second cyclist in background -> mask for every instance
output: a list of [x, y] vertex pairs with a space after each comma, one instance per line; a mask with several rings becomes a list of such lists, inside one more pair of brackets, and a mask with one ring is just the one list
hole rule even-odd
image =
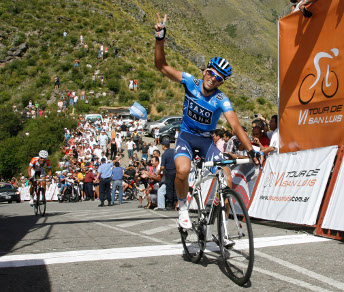
[[[33, 195], [34, 191], [34, 187], [36, 183], [34, 179], [38, 179], [41, 177], [46, 176], [47, 173], [50, 177], [52, 174], [51, 167], [51, 163], [48, 159], [48, 152], [45, 150], [41, 150], [38, 157], [33, 157], [30, 162], [29, 164], [28, 171], [28, 175], [30, 179], [30, 205], [33, 206], [34, 199]], [[42, 182], [42, 186], [46, 191], [46, 183], [44, 179]], [[49, 169], [46, 173], [45, 168]]]

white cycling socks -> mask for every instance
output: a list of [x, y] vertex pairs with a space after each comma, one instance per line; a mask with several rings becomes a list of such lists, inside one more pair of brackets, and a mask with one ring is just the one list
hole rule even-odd
[[178, 206], [180, 211], [187, 210], [187, 203], [186, 198], [182, 199], [178, 198], [178, 200], [179, 206]]

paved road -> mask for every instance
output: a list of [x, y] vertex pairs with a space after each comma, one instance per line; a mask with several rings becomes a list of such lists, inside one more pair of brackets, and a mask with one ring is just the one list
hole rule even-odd
[[305, 228], [281, 224], [255, 221], [253, 227], [256, 240], [256, 253], [254, 273], [247, 288], [236, 286], [227, 276], [219, 255], [216, 251], [206, 253], [200, 264], [192, 264], [184, 259], [176, 224], [177, 212], [157, 212], [137, 208], [139, 202], [131, 201], [119, 206], [97, 208], [98, 201], [60, 204], [56, 202], [48, 203], [47, 217], [34, 216], [32, 208], [27, 203], [13, 204], [0, 203], [0, 283], [1, 291], [194, 291], [198, 290], [213, 291], [344, 291], [343, 244], [341, 242], [315, 237]]

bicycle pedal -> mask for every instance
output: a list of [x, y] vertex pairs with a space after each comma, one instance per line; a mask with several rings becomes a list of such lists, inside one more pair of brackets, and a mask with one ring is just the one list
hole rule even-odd
[[232, 243], [229, 243], [225, 245], [224, 244], [224, 248], [228, 249], [232, 249], [234, 247], [235, 243], [234, 242], [230, 242]]

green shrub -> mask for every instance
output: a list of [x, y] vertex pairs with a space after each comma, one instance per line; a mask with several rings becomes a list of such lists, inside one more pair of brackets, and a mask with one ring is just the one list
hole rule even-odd
[[20, 33], [15, 37], [14, 41], [14, 45], [17, 46], [25, 42], [26, 40], [25, 34], [21, 33]]
[[267, 104], [265, 103], [267, 102], [266, 99], [263, 97], [259, 97], [258, 99], [257, 97], [257, 102], [261, 105]]
[[36, 64], [36, 58], [32, 56], [28, 58], [27, 61], [28, 66], [35, 66]]
[[61, 66], [62, 71], [65, 72], [69, 71], [72, 67], [72, 65], [70, 63], [64, 62], [60, 64]]
[[29, 47], [31, 48], [35, 48], [39, 46], [39, 43], [32, 39], [29, 39], [28, 44]]
[[153, 78], [146, 78], [139, 83], [139, 88], [145, 90], [150, 91], [154, 90], [153, 89], [156, 85], [156, 80]]
[[139, 97], [139, 101], [149, 101], [150, 99], [150, 95], [146, 92], [141, 91], [138, 96]]
[[42, 74], [37, 78], [36, 83], [35, 82], [37, 88], [42, 87], [45, 85], [49, 84], [50, 82], [50, 77], [46, 74]]
[[70, 35], [70, 42], [74, 47], [78, 42], [79, 41], [78, 37], [72, 35], [71, 37]]
[[237, 35], [237, 25], [235, 24], [228, 24], [225, 30], [228, 34], [230, 37], [235, 38]]
[[10, 100], [11, 96], [11, 94], [7, 91], [3, 91], [1, 92], [0, 93], [0, 103], [3, 103], [9, 100]]
[[159, 104], [156, 108], [159, 114], [160, 113], [163, 111], [164, 111], [165, 107], [161, 104]]
[[94, 106], [98, 106], [100, 102], [100, 99], [98, 98], [92, 98], [91, 101], [91, 105]]
[[[28, 161], [30, 157], [36, 156], [41, 149], [45, 149], [51, 154], [57, 151], [63, 140], [64, 131], [64, 127], [68, 128], [72, 128], [76, 127], [76, 121], [67, 116], [59, 117], [53, 114], [49, 114], [49, 119], [42, 117], [28, 120], [23, 129], [16, 129], [20, 131], [18, 136], [14, 137], [7, 137], [6, 139], [2, 139], [0, 143], [0, 175], [6, 178], [10, 177], [18, 173], [20, 170], [27, 169]], [[6, 124], [21, 125], [21, 124], [16, 117], [11, 116], [6, 118]], [[28, 137], [25, 133], [29, 133]]]
[[48, 50], [48, 46], [45, 44], [43, 44], [40, 48], [41, 52], [47, 52]]
[[84, 101], [80, 100], [79, 100], [75, 106], [75, 110], [79, 113], [88, 113], [90, 112], [90, 108], [91, 108], [90, 104], [85, 104]]
[[115, 79], [111, 79], [109, 80], [108, 80], [106, 84], [107, 84], [108, 89], [112, 91], [116, 94], [120, 91], [120, 84], [119, 80]]

